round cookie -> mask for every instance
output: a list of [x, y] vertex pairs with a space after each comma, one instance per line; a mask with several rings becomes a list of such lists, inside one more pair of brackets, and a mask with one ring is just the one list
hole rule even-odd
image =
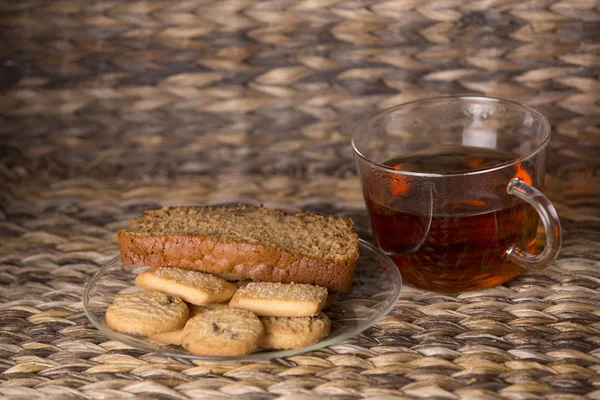
[[113, 304], [108, 307], [105, 318], [108, 326], [118, 331], [126, 333], [138, 334], [148, 336], [158, 333], [170, 332], [183, 327], [188, 319], [189, 313], [187, 304], [178, 297], [155, 291], [143, 291], [130, 294], [116, 296]]
[[181, 345], [181, 339], [183, 331], [183, 328], [168, 332], [154, 334], [150, 336], [150, 339], [156, 342], [166, 344]]
[[293, 349], [308, 346], [318, 342], [330, 333], [330, 319], [322, 312], [313, 317], [262, 317], [261, 320], [265, 333], [259, 345], [261, 348], [270, 349]]
[[228, 309], [229, 307], [228, 303], [224, 302], [226, 303], [215, 303], [203, 305], [199, 305], [188, 303], [189, 313], [189, 317], [192, 318], [208, 310], [224, 309]]
[[224, 308], [220, 309], [207, 310], [188, 321], [184, 328], [182, 336], [182, 346], [193, 354], [211, 356], [235, 356], [248, 354], [255, 350], [263, 333], [263, 327], [259, 319], [251, 312], [244, 310]]

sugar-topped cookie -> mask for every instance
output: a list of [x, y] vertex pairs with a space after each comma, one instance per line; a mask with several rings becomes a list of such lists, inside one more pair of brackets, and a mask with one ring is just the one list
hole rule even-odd
[[220, 273], [211, 273], [214, 275], [222, 279], [229, 281], [239, 281], [247, 279], [245, 276], [238, 274], [234, 272], [224, 272]]
[[228, 301], [234, 294], [237, 289], [237, 286], [223, 279], [217, 277], [210, 274], [176, 267], [163, 267], [143, 272], [136, 277], [135, 282], [137, 286], [179, 296], [184, 300], [190, 303], [200, 305]]
[[267, 282], [252, 282], [238, 289], [228, 305], [233, 308], [243, 309], [251, 311], [260, 316], [283, 316], [287, 317], [296, 316], [312, 316], [318, 314], [326, 303], [328, 291], [325, 288], [307, 284], [291, 284]]

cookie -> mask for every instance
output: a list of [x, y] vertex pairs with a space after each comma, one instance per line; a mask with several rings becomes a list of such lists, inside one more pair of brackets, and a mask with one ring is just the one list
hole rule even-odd
[[327, 298], [325, 307], [328, 307], [334, 304], [336, 304], [335, 303], [339, 297], [339, 294], [333, 293], [331, 294], [329, 294]]
[[228, 305], [233, 308], [244, 309], [251, 311], [260, 316], [282, 316], [287, 317], [312, 316], [318, 314], [326, 303], [327, 297], [327, 289], [320, 287], [307, 284], [292, 284], [265, 282], [252, 282], [247, 285], [238, 289]]
[[206, 304], [223, 302], [229, 300], [234, 294], [237, 289], [237, 286], [213, 275], [206, 273], [174, 267], [163, 267], [143, 272], [136, 277], [135, 282], [137, 286], [178, 296], [189, 303], [201, 305]]
[[221, 273], [212, 273], [213, 275], [225, 280], [230, 281], [241, 281], [247, 279], [245, 276], [238, 274], [234, 272], [225, 272]]
[[236, 285], [238, 288], [246, 286], [249, 283], [253, 281], [251, 280], [239, 280], [237, 281], [233, 281], [232, 283]]
[[138, 334], [148, 336], [158, 333], [169, 332], [182, 328], [188, 319], [189, 311], [186, 303], [176, 296], [170, 295], [155, 291], [141, 291], [130, 294], [116, 296], [113, 304], [108, 307], [105, 317], [108, 326], [118, 331], [127, 333]]
[[173, 331], [161, 333], [157, 333], [150, 336], [150, 338], [154, 341], [166, 344], [181, 345], [182, 334], [183, 332], [183, 328]]
[[192, 354], [210, 356], [236, 356], [248, 354], [255, 350], [263, 334], [263, 326], [259, 319], [250, 311], [224, 308], [216, 310], [208, 310], [189, 320], [183, 329], [182, 346]]
[[313, 317], [264, 317], [260, 318], [265, 332], [258, 346], [266, 349], [295, 349], [311, 345], [320, 341], [330, 333], [330, 319], [322, 312]]
[[217, 303], [202, 305], [188, 304], [190, 316], [190, 318], [192, 318], [196, 316], [205, 311], [210, 310], [225, 309], [229, 308], [228, 303], [226, 302], [224, 303]]

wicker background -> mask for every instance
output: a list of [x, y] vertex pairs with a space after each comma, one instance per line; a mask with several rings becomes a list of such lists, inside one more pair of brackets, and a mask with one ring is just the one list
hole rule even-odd
[[[552, 1], [452, 0], [345, 1], [341, 0], [266, 1], [244, 0], [76, 1], [0, 0], [0, 395], [9, 398], [230, 398], [253, 399], [365, 398], [508, 399], [600, 399], [600, 135], [600, 9], [597, 0]], [[215, 204], [241, 201], [293, 210], [301, 208], [355, 217], [361, 237], [370, 235], [349, 145], [349, 133], [356, 121], [383, 108], [412, 99], [448, 93], [478, 93], [520, 100], [549, 116], [554, 129], [546, 191], [561, 215], [566, 239], [561, 256], [551, 269], [520, 277], [495, 289], [446, 296], [406, 289], [394, 312], [376, 327], [344, 343], [322, 351], [272, 362], [191, 362], [140, 353], [110, 341], [92, 327], [82, 312], [82, 287], [99, 266], [117, 254], [115, 231], [142, 209], [161, 204]]]

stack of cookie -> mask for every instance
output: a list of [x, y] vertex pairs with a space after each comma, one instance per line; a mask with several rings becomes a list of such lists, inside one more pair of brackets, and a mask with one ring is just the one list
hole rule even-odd
[[112, 328], [121, 332], [148, 336], [154, 341], [182, 346], [192, 354], [210, 356], [232, 356], [248, 354], [259, 349], [290, 349], [303, 347], [316, 343], [329, 334], [331, 322], [321, 310], [327, 302], [328, 293], [326, 288], [307, 284], [238, 281], [234, 283], [212, 274], [175, 267], [162, 267], [145, 271], [136, 277], [135, 284], [147, 290], [125, 295], [118, 295], [106, 313], [106, 322]]

